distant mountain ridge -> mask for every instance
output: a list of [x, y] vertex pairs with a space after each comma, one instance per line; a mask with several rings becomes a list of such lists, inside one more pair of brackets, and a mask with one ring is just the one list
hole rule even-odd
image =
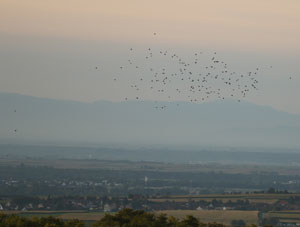
[[[154, 144], [169, 145], [191, 145], [196, 146], [201, 145], [271, 147], [300, 147], [300, 116], [278, 111], [268, 107], [243, 102], [239, 103], [232, 100], [218, 101], [207, 103], [196, 104], [184, 102], [168, 102], [134, 101], [120, 102], [98, 101], [93, 103], [48, 99], [8, 93], [0, 93], [0, 143], [29, 142], [78, 143], [92, 143], [96, 144], [109, 143], [143, 144], [148, 145]], [[153, 107], [167, 105], [166, 110], [158, 110]]]

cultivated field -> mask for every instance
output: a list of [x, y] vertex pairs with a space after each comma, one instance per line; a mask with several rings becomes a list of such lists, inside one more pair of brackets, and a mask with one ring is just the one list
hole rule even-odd
[[300, 223], [300, 210], [290, 210], [292, 211], [287, 210], [285, 211], [272, 211], [268, 212], [267, 217], [272, 218], [280, 218], [278, 219], [282, 222], [289, 223]]
[[[192, 200], [194, 201], [198, 201], [202, 200], [207, 201], [211, 201], [215, 199], [220, 200], [224, 202], [228, 202], [230, 199], [232, 202], [236, 202], [238, 200], [249, 200], [250, 203], [265, 203], [272, 204], [276, 202], [280, 199], [285, 199], [290, 198], [291, 194], [270, 194], [264, 193], [262, 194], [206, 194], [193, 196], [189, 195], [161, 197], [148, 200], [155, 202], [163, 202], [167, 201], [174, 202], [187, 202]], [[300, 196], [300, 194], [292, 194], [294, 196]]]
[[156, 214], [163, 213], [168, 215], [169, 216], [173, 216], [180, 219], [185, 217], [188, 215], [192, 215], [195, 217], [200, 219], [200, 221], [205, 223], [209, 222], [213, 222], [222, 223], [228, 225], [230, 225], [232, 220], [243, 220], [248, 224], [257, 224], [258, 220], [258, 211], [240, 211], [218, 210], [207, 210], [203, 211], [189, 210], [169, 210], [165, 211], [159, 211], [155, 212]]
[[95, 221], [99, 220], [104, 217], [105, 213], [103, 212], [86, 212], [84, 213], [65, 213], [58, 216], [58, 217], [66, 220], [73, 219], [77, 219], [85, 221]]

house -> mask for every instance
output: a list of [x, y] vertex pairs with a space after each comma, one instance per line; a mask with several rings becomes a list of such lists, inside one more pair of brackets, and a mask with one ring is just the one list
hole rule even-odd
[[103, 211], [106, 212], [111, 212], [111, 208], [109, 204], [105, 204], [104, 207]]
[[198, 211], [200, 211], [204, 209], [202, 208], [201, 208], [200, 206], [195, 209]]

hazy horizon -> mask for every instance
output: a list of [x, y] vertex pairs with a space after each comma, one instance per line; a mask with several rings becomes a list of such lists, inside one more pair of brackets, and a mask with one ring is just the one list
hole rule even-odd
[[[3, 123], [0, 131], [1, 143], [37, 144], [87, 146], [98, 146], [105, 145], [117, 147], [162, 147], [169, 148], [181, 147], [182, 149], [207, 147], [222, 148], [237, 148], [247, 147], [252, 149], [267, 148], [299, 149], [300, 115], [291, 114], [276, 110], [269, 106], [258, 105], [248, 102], [238, 102], [234, 100], [221, 100], [202, 103], [178, 102], [128, 101], [117, 102], [101, 101], [90, 103], [83, 102], [40, 98], [0, 92], [0, 105], [4, 108], [0, 109], [0, 119]], [[157, 110], [155, 105], [166, 106], [165, 110]]]

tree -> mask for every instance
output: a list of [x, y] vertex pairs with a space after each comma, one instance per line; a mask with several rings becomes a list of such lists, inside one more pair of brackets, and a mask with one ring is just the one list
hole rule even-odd
[[84, 223], [78, 220], [72, 220], [64, 222], [63, 220], [50, 216], [45, 218], [45, 217], [40, 218], [34, 217], [30, 219], [30, 218], [21, 217], [14, 215], [10, 215], [0, 214], [0, 227], [84, 227]]
[[272, 194], [276, 192], [274, 188], [269, 188], [267, 192], [267, 193], [271, 193]]
[[169, 226], [173, 226], [168, 223], [168, 219], [166, 214], [160, 214], [156, 219], [154, 225], [154, 227], [159, 227], [164, 226], [168, 227]]
[[231, 226], [234, 227], [242, 227], [246, 226], [246, 225], [245, 221], [241, 220], [232, 220], [231, 222]]
[[200, 223], [198, 219], [191, 215], [187, 215], [189, 216], [185, 216], [187, 217], [181, 221], [181, 225], [179, 226], [188, 227], [198, 227]]
[[78, 220], [79, 219], [74, 219], [72, 220], [66, 221], [65, 223], [65, 227], [83, 227], [85, 226], [83, 222]]

